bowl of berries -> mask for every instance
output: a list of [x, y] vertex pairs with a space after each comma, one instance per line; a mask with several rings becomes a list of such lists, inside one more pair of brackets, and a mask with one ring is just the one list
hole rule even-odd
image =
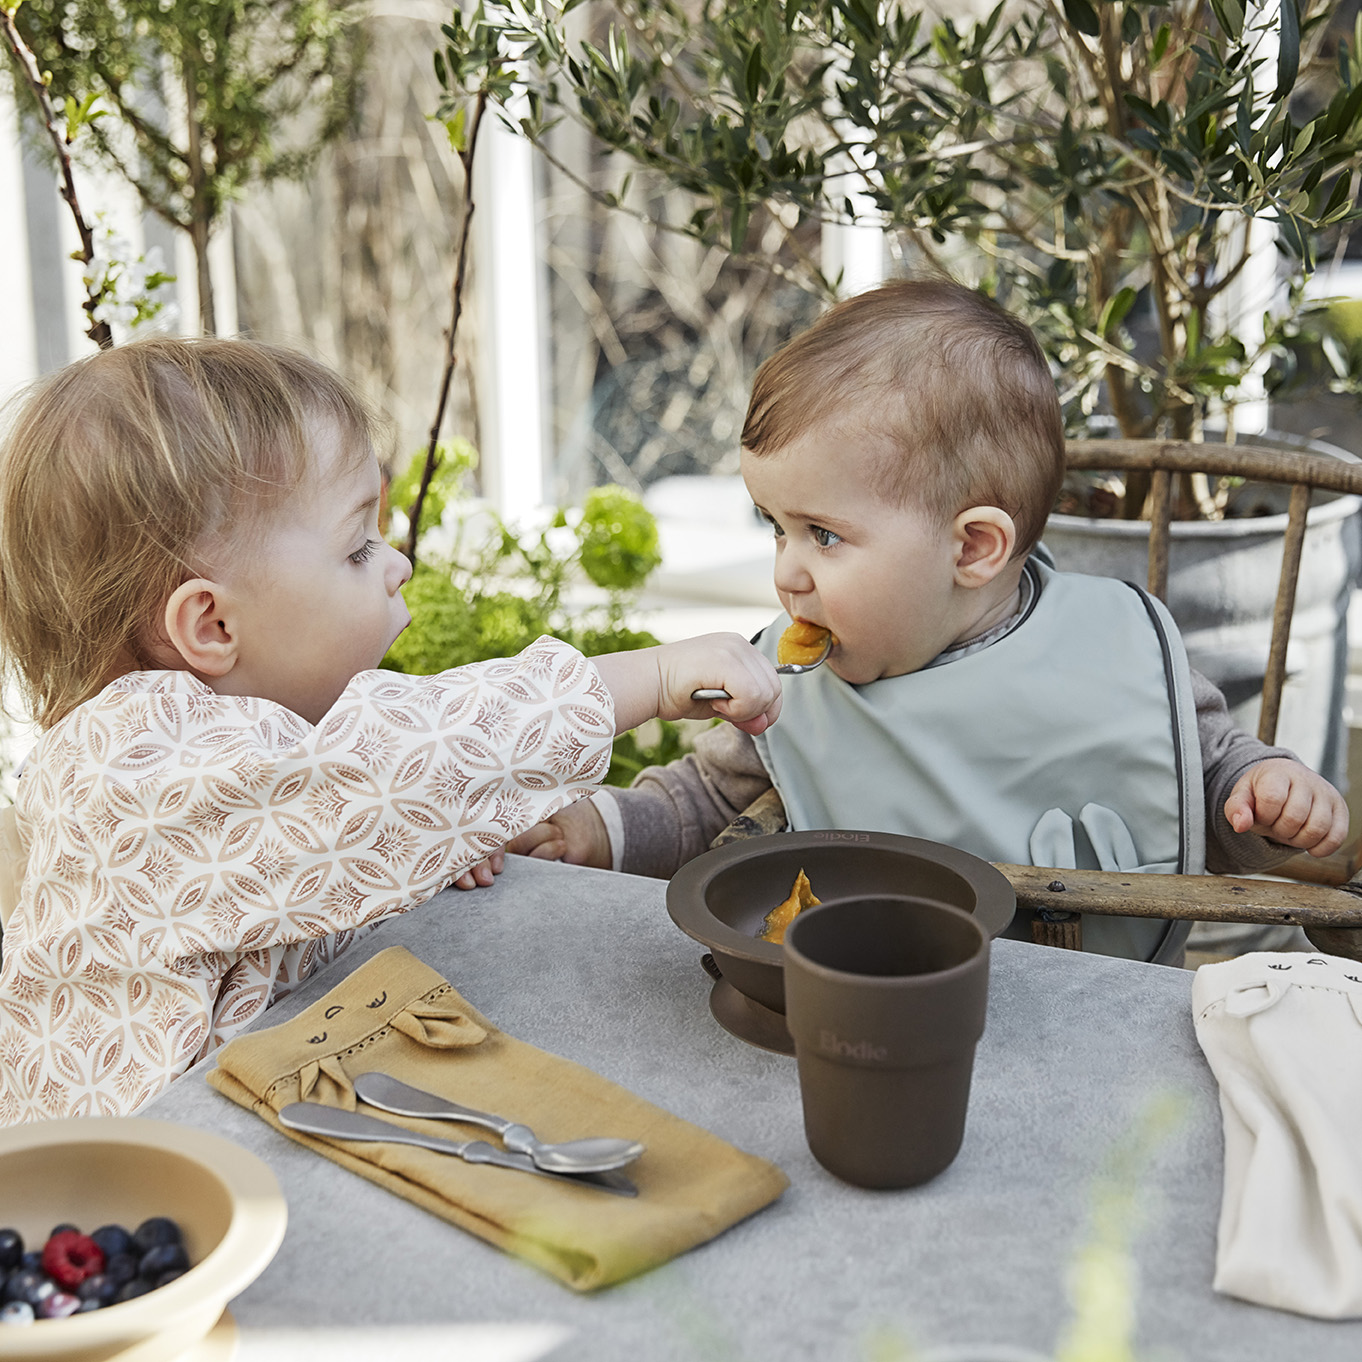
[[281, 1243], [287, 1219], [286, 1204], [272, 1171], [254, 1155], [218, 1135], [141, 1117], [50, 1120], [0, 1131], [0, 1359], [58, 1359], [62, 1362], [101, 1362], [126, 1356], [140, 1362], [165, 1362], [183, 1357], [218, 1325], [227, 1303], [265, 1269]]

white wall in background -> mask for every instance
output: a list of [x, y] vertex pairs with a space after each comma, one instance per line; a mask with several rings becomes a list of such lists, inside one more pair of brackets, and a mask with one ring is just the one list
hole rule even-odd
[[23, 160], [19, 146], [17, 114], [10, 92], [0, 87], [0, 401], [38, 372], [33, 309], [33, 294], [29, 284], [27, 264], [29, 256], [28, 230], [24, 212]]
[[830, 164], [830, 170], [839, 177], [843, 190], [836, 195], [838, 203], [843, 198], [849, 200], [856, 219], [855, 224], [825, 223], [822, 229], [820, 266], [826, 278], [833, 281], [840, 275], [839, 297], [853, 296], [884, 281], [886, 273], [886, 240], [873, 199], [858, 187], [860, 183], [850, 153], [845, 153], [839, 161]]
[[[1210, 313], [1217, 327], [1226, 327], [1236, 335], [1250, 354], [1264, 341], [1264, 314], [1280, 310], [1285, 294], [1279, 277], [1275, 227], [1266, 220], [1256, 219], [1246, 222], [1234, 221], [1225, 233], [1228, 259], [1235, 259], [1247, 236], [1248, 261], [1239, 274], [1211, 304]], [[1268, 365], [1264, 357], [1238, 386], [1233, 415], [1235, 434], [1263, 433], [1269, 427], [1269, 406], [1264, 380]], [[1259, 0], [1249, 5], [1246, 26], [1266, 21], [1254, 56], [1264, 63], [1264, 72], [1275, 73], [1278, 51], [1278, 28], [1281, 0]], [[1271, 102], [1265, 93], [1261, 107], [1265, 113]]]
[[526, 140], [507, 130], [490, 110], [482, 125], [474, 172], [473, 267], [478, 284], [475, 295], [481, 311], [479, 334], [487, 339], [478, 356], [476, 380], [483, 494], [507, 521], [523, 520], [543, 504], [545, 497], [543, 384], [545, 345], [544, 289], [538, 239], [533, 150]]

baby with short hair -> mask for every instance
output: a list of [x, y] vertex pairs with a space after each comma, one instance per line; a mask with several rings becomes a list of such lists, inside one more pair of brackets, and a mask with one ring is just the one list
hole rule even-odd
[[411, 567], [379, 534], [381, 486], [373, 416], [339, 376], [304, 356], [258, 342], [160, 339], [133, 343], [72, 364], [39, 384], [19, 410], [0, 450], [0, 649], [45, 732], [21, 771], [15, 812], [25, 860], [17, 902], [4, 929], [0, 987], [0, 1122], [131, 1112], [384, 918], [411, 909], [449, 884], [487, 884], [504, 841], [594, 789], [608, 767], [613, 736], [653, 716], [704, 716], [712, 707], [690, 698], [696, 688], [723, 687], [733, 698], [712, 708], [755, 735], [778, 715], [780, 687], [772, 666], [737, 635], [719, 635], [589, 660], [564, 643], [545, 637], [518, 656], [422, 677], [375, 669], [410, 618], [400, 593]]
[[[1233, 727], [1218, 689], [1189, 668], [1177, 629], [1161, 603], [1127, 582], [1058, 572], [1037, 545], [1065, 471], [1060, 407], [1047, 362], [1028, 327], [982, 295], [942, 278], [896, 281], [838, 304], [759, 368], [742, 437], [742, 472], [752, 499], [776, 535], [775, 587], [786, 612], [756, 640], [768, 658], [792, 618], [828, 628], [838, 640], [824, 666], [785, 685], [782, 723], [767, 735], [705, 732], [683, 761], [643, 772], [629, 791], [608, 791], [563, 811], [510, 843], [509, 851], [667, 877], [768, 789], [777, 790], [790, 827], [875, 829], [931, 838], [996, 862], [1172, 873], [1267, 869], [1299, 849], [1324, 857], [1343, 844], [1349, 817], [1339, 792], [1282, 748], [1269, 748]], [[1188, 924], [1089, 916], [1082, 929], [1085, 949], [1149, 960], [1180, 960]], [[1011, 932], [1030, 938], [1021, 913]]]

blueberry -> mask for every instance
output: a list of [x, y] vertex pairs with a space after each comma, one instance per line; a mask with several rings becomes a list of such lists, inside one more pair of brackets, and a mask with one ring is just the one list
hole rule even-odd
[[81, 1299], [79, 1313], [88, 1313], [102, 1308], [104, 1302], [91, 1298]]
[[104, 1274], [114, 1282], [115, 1287], [120, 1287], [133, 1279], [137, 1274], [138, 1259], [133, 1253], [119, 1253], [106, 1258]]
[[157, 1246], [169, 1244], [177, 1244], [181, 1242], [181, 1231], [174, 1221], [164, 1217], [152, 1217], [139, 1224], [133, 1236], [137, 1249], [144, 1253]]
[[42, 1254], [41, 1250], [28, 1250], [21, 1255], [19, 1266], [24, 1269], [41, 1270]]
[[187, 1256], [182, 1245], [177, 1243], [160, 1245], [149, 1250], [142, 1256], [138, 1268], [138, 1275], [149, 1280], [154, 1280], [164, 1273], [170, 1271], [184, 1271], [188, 1266]]
[[107, 1273], [98, 1273], [86, 1278], [76, 1289], [76, 1293], [82, 1301], [94, 1300], [98, 1304], [108, 1304], [112, 1301], [122, 1283], [116, 1281]]
[[165, 1272], [156, 1277], [153, 1285], [158, 1289], [166, 1285], [184, 1275], [185, 1269], [174, 1269]]
[[35, 1313], [33, 1307], [25, 1302], [11, 1301], [0, 1307], [0, 1325], [19, 1325], [32, 1324], [35, 1319]]
[[78, 1312], [81, 1306], [81, 1300], [76, 1296], [67, 1292], [57, 1291], [47, 1297], [38, 1307], [36, 1312], [41, 1319], [58, 1319], [67, 1317]]
[[111, 1224], [95, 1229], [90, 1236], [99, 1246], [107, 1258], [120, 1254], [134, 1253], [134, 1242], [132, 1234], [121, 1225]]
[[56, 1289], [55, 1285], [40, 1269], [20, 1268], [9, 1277], [5, 1287], [5, 1295], [8, 1300], [24, 1302], [36, 1308], [46, 1297], [52, 1295]]
[[135, 1299], [150, 1292], [153, 1288], [153, 1284], [145, 1279], [138, 1277], [126, 1283], [120, 1288], [115, 1298], [115, 1303], [120, 1303]]
[[12, 1228], [0, 1229], [0, 1269], [11, 1270], [19, 1265], [24, 1249], [22, 1237]]

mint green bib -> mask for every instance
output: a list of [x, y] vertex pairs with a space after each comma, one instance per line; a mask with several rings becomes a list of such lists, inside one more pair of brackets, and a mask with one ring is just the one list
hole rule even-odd
[[[794, 829], [827, 828], [884, 830], [940, 841], [997, 862], [1157, 873], [1204, 872], [1204, 795], [1189, 670], [1178, 631], [1160, 602], [1126, 582], [1054, 571], [1032, 558], [1026, 569], [1037, 589], [1026, 618], [1000, 641], [947, 663], [860, 686], [848, 685], [827, 667], [784, 681], [781, 718], [755, 742]], [[1084, 949], [1139, 959], [1174, 959], [1185, 941], [1186, 925], [1146, 919], [1085, 916]], [[770, 659], [789, 617], [781, 616], [756, 642]], [[1030, 939], [1029, 917], [1021, 914], [1009, 933]]]

